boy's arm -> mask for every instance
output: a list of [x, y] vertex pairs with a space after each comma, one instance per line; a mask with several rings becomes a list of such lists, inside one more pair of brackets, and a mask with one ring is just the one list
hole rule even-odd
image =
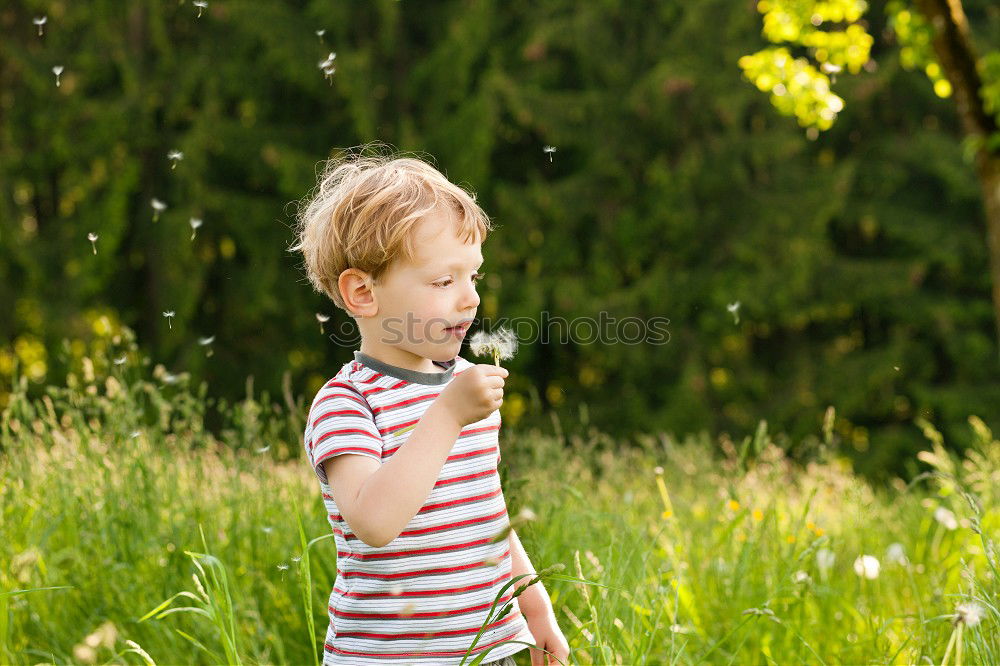
[[[525, 617], [544, 616], [554, 613], [547, 592], [540, 580], [532, 585], [517, 597], [520, 610]], [[508, 538], [512, 561], [512, 577], [529, 573], [533, 576], [521, 579], [514, 584], [515, 591], [527, 585], [536, 573], [514, 529], [511, 529]]]
[[445, 406], [435, 401], [426, 411], [407, 441], [363, 483], [356, 499], [355, 516], [362, 516], [369, 528], [367, 533], [378, 535], [373, 546], [382, 547], [395, 540], [412, 518], [417, 514], [431, 492], [444, 465], [462, 429], [462, 425], [454, 419]]

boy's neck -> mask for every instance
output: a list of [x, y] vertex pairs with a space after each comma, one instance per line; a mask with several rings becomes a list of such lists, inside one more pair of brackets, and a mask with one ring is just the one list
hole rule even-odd
[[435, 364], [432, 360], [395, 347], [384, 347], [377, 349], [373, 349], [362, 342], [359, 352], [384, 363], [402, 369], [422, 373], [438, 373], [445, 372], [445, 369]]

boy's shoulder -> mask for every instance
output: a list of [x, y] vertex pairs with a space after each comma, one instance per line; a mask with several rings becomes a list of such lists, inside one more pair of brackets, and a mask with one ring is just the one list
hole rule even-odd
[[[378, 387], [383, 390], [396, 381], [392, 378], [388, 377], [353, 359], [346, 362], [334, 376], [326, 380], [317, 392], [312, 404], [314, 404], [326, 395], [336, 391], [351, 390], [364, 395], [365, 390], [374, 387]], [[460, 355], [455, 355], [453, 376], [476, 364], [466, 359]], [[380, 387], [379, 381], [385, 381], [386, 387]]]

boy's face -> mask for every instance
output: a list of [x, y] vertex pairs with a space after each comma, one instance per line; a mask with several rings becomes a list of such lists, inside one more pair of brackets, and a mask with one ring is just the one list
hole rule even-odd
[[358, 323], [363, 337], [361, 351], [393, 365], [418, 371], [431, 372], [438, 370], [430, 361], [449, 361], [459, 353], [464, 333], [448, 330], [461, 324], [467, 332], [481, 301], [475, 289], [483, 259], [480, 242], [464, 243], [458, 235], [456, 214], [442, 206], [424, 218], [414, 229], [413, 246], [414, 258], [410, 261], [400, 259], [393, 262], [372, 290], [377, 310], [375, 316], [359, 318]]

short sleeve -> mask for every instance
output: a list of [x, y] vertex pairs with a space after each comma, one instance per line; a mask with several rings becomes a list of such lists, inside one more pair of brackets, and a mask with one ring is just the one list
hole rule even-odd
[[347, 384], [338, 383], [324, 388], [324, 394], [317, 399], [310, 412], [309, 440], [306, 444], [310, 461], [321, 483], [328, 484], [326, 473], [322, 465], [324, 461], [342, 454], [356, 454], [369, 456], [381, 463], [383, 441], [374, 420], [371, 410], [363, 396]]

